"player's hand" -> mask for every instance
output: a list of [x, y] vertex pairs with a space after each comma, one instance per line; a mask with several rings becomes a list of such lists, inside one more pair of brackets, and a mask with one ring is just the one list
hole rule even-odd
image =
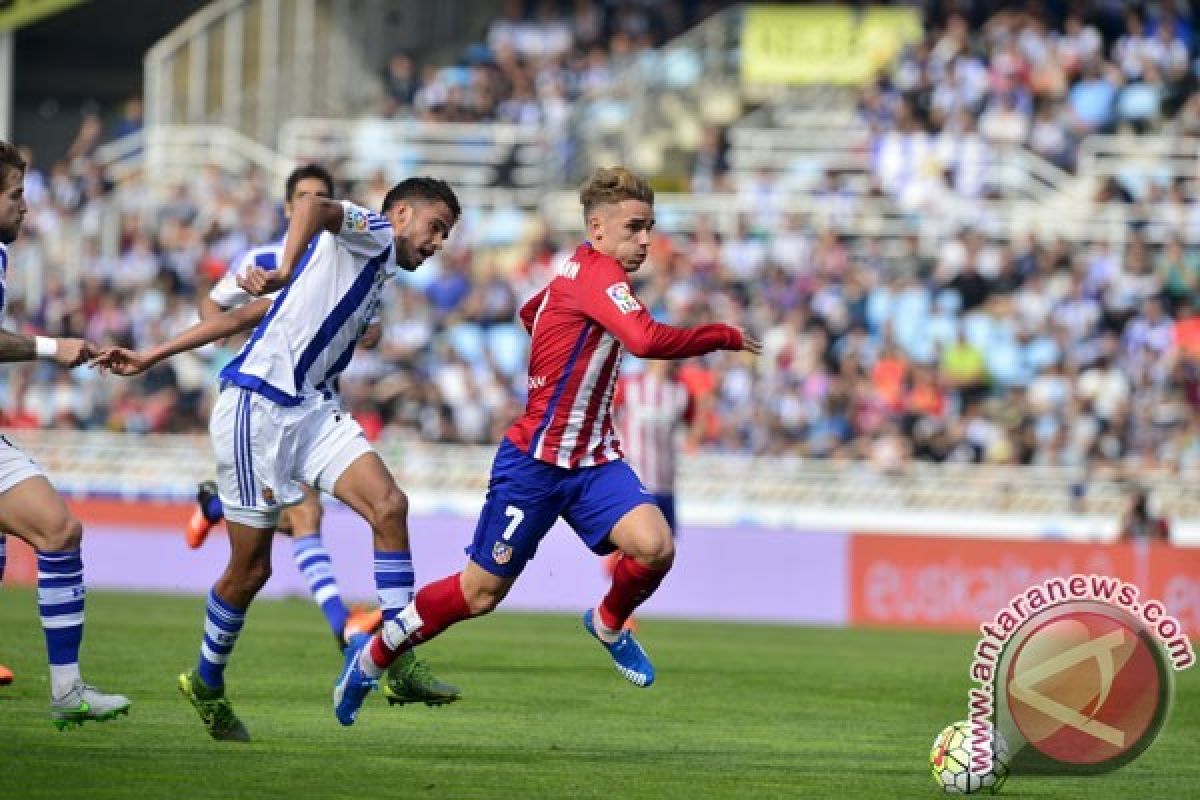
[[761, 354], [762, 350], [762, 346], [761, 342], [749, 334], [743, 329], [739, 328], [743, 340], [743, 344], [740, 350], [756, 355]]
[[282, 288], [286, 282], [277, 270], [267, 270], [256, 266], [250, 268], [243, 274], [237, 275], [237, 282], [240, 288], [254, 296], [262, 296]]
[[143, 354], [126, 348], [118, 348], [114, 347], [106, 349], [100, 353], [91, 361], [91, 365], [104, 371], [110, 371], [114, 374], [127, 377], [138, 375], [150, 368], [154, 363]]
[[358, 341], [358, 347], [366, 349], [372, 349], [378, 345], [382, 336], [382, 325], [377, 323], [365, 326], [363, 332]]
[[81, 365], [96, 355], [96, 349], [85, 340], [73, 338], [57, 338], [57, 351], [54, 356], [54, 361], [61, 366], [71, 368]]

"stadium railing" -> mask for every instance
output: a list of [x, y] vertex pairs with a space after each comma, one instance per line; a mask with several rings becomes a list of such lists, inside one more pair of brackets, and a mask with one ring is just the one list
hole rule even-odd
[[547, 189], [559, 181], [545, 154], [554, 144], [541, 126], [498, 123], [439, 123], [408, 119], [327, 119], [303, 117], [287, 121], [280, 132], [280, 151], [291, 162], [315, 161], [328, 164], [339, 164], [345, 177], [363, 182], [381, 171], [391, 182], [424, 171], [451, 182], [468, 205], [490, 207], [506, 206], [533, 209]]
[[[770, 209], [770, 217], [801, 214], [805, 231], [832, 230], [844, 235], [878, 238], [884, 246], [898, 252], [900, 240], [917, 234], [925, 252], [934, 253], [938, 244], [970, 227], [997, 241], [1013, 241], [1032, 233], [1044, 239], [1060, 238], [1079, 244], [1125, 241], [1129, 234], [1130, 213], [1125, 208], [1111, 204], [1088, 215], [1061, 217], [1048, 213], [1044, 205], [1027, 201], [983, 200], [956, 203], [932, 213], [904, 210], [889, 198], [855, 197], [842, 205], [808, 189], [784, 190]], [[702, 194], [656, 192], [655, 203], [659, 229], [670, 232], [692, 232], [701, 216], [708, 219], [716, 231], [728, 236], [737, 233], [739, 219], [747, 214], [755, 225], [762, 221], [763, 207], [750, 196], [733, 191]], [[572, 191], [548, 193], [542, 204], [542, 212], [553, 228], [562, 233], [579, 233], [583, 228], [577, 212], [578, 198]], [[1164, 234], [1152, 232], [1151, 241], [1162, 241]]]
[[1136, 195], [1142, 195], [1147, 182], [1156, 182], [1163, 186], [1177, 179], [1195, 179], [1197, 159], [1200, 155], [1200, 138], [1162, 134], [1143, 134], [1139, 135], [1094, 135], [1086, 137], [1080, 144], [1077, 158], [1080, 174], [1094, 178], [1116, 177]]
[[149, 49], [144, 60], [146, 116], [148, 125], [224, 124], [273, 147], [282, 121], [299, 115], [317, 113], [350, 116], [375, 103], [382, 94], [382, 80], [353, 42], [373, 24], [367, 15], [351, 14], [346, 0], [218, 0], [207, 5]]
[[[682, 497], [752, 513], [784, 513], [796, 509], [918, 511], [951, 511], [969, 520], [974, 514], [1121, 514], [1130, 489], [1126, 480], [1067, 468], [991, 466], [910, 462], [897, 470], [880, 470], [866, 463], [705, 453], [690, 455], [680, 465], [679, 492]], [[190, 499], [198, 482], [213, 477], [207, 437], [40, 430], [19, 430], [7, 434], [42, 465], [60, 487], [71, 493], [134, 499]], [[419, 492], [437, 492], [464, 495], [475, 510], [485, 490], [494, 448], [387, 439], [376, 445], [402, 487]], [[1200, 520], [1200, 495], [1193, 491], [1200, 469], [1173, 475], [1138, 475], [1139, 484], [1151, 490], [1165, 515], [1175, 519]]]

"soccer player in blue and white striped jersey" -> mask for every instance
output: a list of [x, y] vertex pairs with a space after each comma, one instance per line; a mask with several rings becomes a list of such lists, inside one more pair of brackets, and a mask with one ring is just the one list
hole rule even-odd
[[[352, 635], [373, 632], [380, 625], [381, 617], [377, 609], [348, 607], [343, 600], [333, 569], [332, 561], [320, 535], [323, 512], [319, 492], [302, 484], [303, 499], [298, 504], [282, 510], [277, 530], [292, 537], [294, 561], [309, 587], [312, 597], [326, 619], [339, 647], [344, 647]], [[257, 299], [237, 285], [238, 276], [255, 266], [270, 270], [276, 269], [282, 256], [283, 240], [252, 248], [231, 263], [229, 270], [200, 301], [198, 310], [201, 319], [209, 319], [227, 310], [245, 305]], [[332, 198], [334, 191], [333, 177], [325, 168], [316, 164], [307, 164], [294, 169], [285, 180], [285, 218], [290, 219], [295, 201], [308, 196]], [[206, 481], [199, 486], [198, 498], [199, 504], [186, 528], [186, 543], [193, 549], [200, 547], [213, 527], [225, 516], [214, 480]], [[378, 312], [369, 322], [359, 343], [360, 347], [373, 347], [380, 338], [380, 319]]]
[[[400, 269], [413, 270], [440, 249], [461, 212], [456, 196], [444, 182], [430, 178], [411, 178], [396, 185], [385, 198], [381, 215], [350, 203], [310, 196], [295, 204], [278, 269], [250, 268], [238, 285], [262, 299], [201, 322], [162, 345], [141, 354], [113, 347], [96, 362], [122, 375], [137, 374], [165, 358], [254, 326], [254, 332], [237, 357], [222, 371], [223, 389], [211, 416], [210, 431], [217, 460], [218, 485], [231, 543], [230, 563], [210, 593], [198, 669], [180, 676], [180, 687], [193, 703], [213, 738], [244, 741], [250, 737], [225, 696], [223, 674], [251, 601], [270, 576], [270, 543], [281, 510], [301, 500], [300, 483], [313, 486], [342, 500], [370, 524], [374, 533], [376, 582], [385, 621], [393, 618], [413, 600], [414, 576], [407, 529], [407, 500], [353, 418], [341, 411], [332, 388], [378, 305], [383, 284]], [[273, 300], [261, 296], [282, 289]]]

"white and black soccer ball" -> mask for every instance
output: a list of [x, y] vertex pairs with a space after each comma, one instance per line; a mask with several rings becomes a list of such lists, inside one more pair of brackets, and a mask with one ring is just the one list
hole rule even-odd
[[981, 774], [971, 772], [971, 730], [968, 721], [960, 721], [947, 726], [935, 739], [930, 754], [930, 763], [933, 780], [944, 793], [953, 794], [997, 793], [1008, 776], [1009, 753], [1003, 736], [988, 723], [992, 736], [992, 751], [991, 770]]

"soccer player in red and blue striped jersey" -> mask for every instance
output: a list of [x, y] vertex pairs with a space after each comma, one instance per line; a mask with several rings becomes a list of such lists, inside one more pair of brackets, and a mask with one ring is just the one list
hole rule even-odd
[[673, 563], [672, 532], [652, 496], [625, 462], [612, 420], [612, 400], [622, 354], [626, 351], [643, 358], [678, 359], [723, 349], [761, 352], [760, 344], [738, 328], [720, 323], [682, 329], [655, 322], [634, 294], [627, 276], [644, 264], [654, 223], [653, 192], [643, 179], [620, 167], [596, 170], [583, 187], [580, 195], [589, 237], [559, 269], [549, 285], [524, 306], [519, 317], [533, 338], [528, 373], [529, 396], [525, 414], [510, 428], [496, 455], [486, 498], [464, 570], [423, 587], [409, 606], [357, 651], [350, 649], [334, 690], [335, 715], [343, 725], [353, 724], [366, 693], [398, 655], [435, 636], [454, 623], [493, 611], [504, 598], [554, 522], [561, 516], [595, 554], [622, 553], [611, 587], [597, 607], [584, 613], [584, 626], [608, 650], [621, 674], [637, 686], [649, 686], [654, 680], [653, 666], [631, 632], [621, 630], [628, 616], [655, 591]]

